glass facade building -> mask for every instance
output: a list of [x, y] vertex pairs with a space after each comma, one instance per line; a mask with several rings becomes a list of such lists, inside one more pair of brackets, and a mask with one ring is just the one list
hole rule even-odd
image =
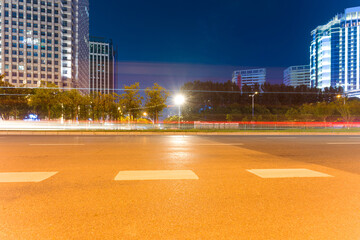
[[115, 68], [116, 60], [115, 62], [116, 54], [112, 41], [103, 38], [95, 37], [91, 37], [90, 40], [90, 88], [92, 92], [100, 92], [105, 94], [113, 92], [115, 85]]
[[237, 84], [240, 88], [241, 90], [244, 85], [251, 86], [256, 85], [254, 84], [263, 85], [266, 81], [266, 71], [265, 67], [260, 69], [238, 70], [233, 72], [232, 81], [232, 82]]
[[284, 71], [284, 84], [288, 86], [293, 86], [295, 87], [304, 85], [306, 86], [310, 86], [310, 66], [308, 65], [304, 65], [302, 66], [292, 66], [288, 68]]
[[360, 11], [360, 7], [346, 9], [344, 14], [340, 14], [334, 17], [328, 24], [318, 27], [311, 32], [312, 40], [310, 50], [310, 72], [311, 86], [323, 89], [329, 87], [342, 87], [345, 93], [349, 96], [353, 96], [360, 97]]
[[6, 73], [5, 80], [18, 87], [24, 86], [29, 87], [36, 87], [40, 85], [40, 82], [50, 82], [55, 84], [62, 88], [89, 88], [89, 0], [0, 0], [0, 7], [1, 18], [0, 25], [1, 36], [0, 49], [0, 73]]

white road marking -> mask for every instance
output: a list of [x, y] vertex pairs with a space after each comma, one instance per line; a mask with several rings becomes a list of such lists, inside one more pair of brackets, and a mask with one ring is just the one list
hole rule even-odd
[[297, 178], [316, 177], [333, 177], [333, 176], [319, 172], [307, 169], [250, 169], [252, 170], [247, 170], [247, 171], [256, 175], [262, 178]]
[[84, 144], [28, 144], [31, 146], [82, 146], [86, 144]]
[[355, 145], [360, 144], [360, 142], [335, 142], [331, 143], [326, 143], [329, 145]]
[[0, 183], [8, 183], [27, 182], [40, 182], [48, 178], [49, 178], [58, 173], [59, 172], [10, 172], [6, 173], [0, 173]]
[[137, 171], [120, 171], [117, 175], [114, 180], [116, 181], [137, 180], [174, 180], [195, 179], [199, 179], [198, 177], [193, 171], [189, 170], [141, 170]]
[[193, 144], [194, 147], [194, 145], [197, 146], [224, 146], [239, 145], [245, 145], [242, 143], [205, 143], [203, 144]]
[[266, 137], [269, 139], [295, 139], [298, 137]]

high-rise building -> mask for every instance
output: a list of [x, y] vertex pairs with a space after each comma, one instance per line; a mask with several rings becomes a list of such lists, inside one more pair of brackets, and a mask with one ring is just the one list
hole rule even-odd
[[54, 0], [50, 1], [36, 0], [0, 0], [0, 7], [1, 12], [0, 23], [1, 28], [0, 63], [0, 73], [6, 73], [7, 77], [4, 80], [18, 87], [20, 86], [35, 87], [40, 85], [40, 82], [50, 82], [55, 84], [62, 88], [89, 88], [89, 4], [88, 0]]
[[344, 14], [337, 14], [330, 22], [325, 25], [319, 26], [314, 30], [312, 32], [312, 40], [310, 50], [310, 60], [311, 86], [323, 89], [327, 87], [342, 87], [345, 93], [346, 93], [350, 96], [360, 96], [360, 7], [346, 9]]
[[232, 81], [232, 82], [237, 84], [240, 88], [241, 90], [244, 85], [250, 86], [254, 86], [255, 84], [262, 85], [266, 82], [266, 71], [265, 67], [260, 69], [256, 69], [238, 70], [233, 72]]
[[292, 66], [288, 68], [284, 71], [284, 84], [286, 85], [295, 87], [304, 85], [310, 87], [310, 66], [308, 65], [304, 65], [302, 66]]
[[115, 62], [116, 54], [112, 41], [104, 38], [95, 37], [91, 37], [90, 40], [90, 90], [93, 92], [109, 93], [112, 92], [115, 86], [115, 69], [116, 60]]

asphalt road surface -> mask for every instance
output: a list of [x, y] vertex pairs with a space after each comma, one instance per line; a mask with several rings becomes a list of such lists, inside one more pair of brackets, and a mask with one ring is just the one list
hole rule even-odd
[[196, 239], [360, 239], [360, 137], [351, 136], [161, 136], [0, 136], [0, 240], [35, 239]]

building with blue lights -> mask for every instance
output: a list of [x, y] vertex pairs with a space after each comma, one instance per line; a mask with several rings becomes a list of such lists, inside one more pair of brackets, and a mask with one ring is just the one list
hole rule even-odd
[[266, 71], [265, 67], [260, 69], [256, 69], [238, 70], [233, 72], [232, 81], [232, 82], [237, 84], [241, 90], [244, 85], [250, 86], [259, 85], [263, 85], [266, 81]]
[[349, 97], [355, 96], [360, 98], [360, 7], [356, 7], [346, 9], [344, 14], [337, 14], [330, 22], [325, 25], [319, 26], [311, 32], [312, 38], [310, 52], [310, 80], [311, 86], [323, 89], [330, 87], [341, 87]]
[[298, 87], [299, 86], [309, 86], [310, 88], [310, 66], [308, 65], [303, 65], [301, 66], [292, 66], [288, 68], [284, 71], [284, 79], [283, 83], [288, 86]]

